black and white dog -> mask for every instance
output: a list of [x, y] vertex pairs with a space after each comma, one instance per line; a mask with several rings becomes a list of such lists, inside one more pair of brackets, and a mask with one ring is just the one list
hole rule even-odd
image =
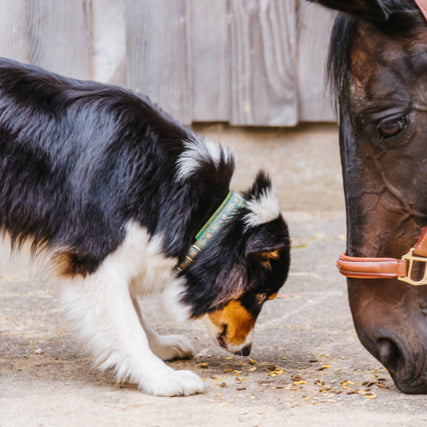
[[289, 235], [270, 182], [265, 173], [259, 173], [251, 189], [242, 195], [228, 191], [235, 163], [232, 153], [184, 128], [155, 106], [146, 98], [117, 87], [65, 78], [37, 68], [1, 58], [0, 63], [0, 229], [2, 238], [12, 242], [13, 251], [30, 242], [35, 258], [42, 259], [52, 277], [61, 285], [63, 301], [73, 324], [99, 367], [114, 369], [118, 379], [130, 381], [146, 392], [161, 395], [187, 395], [203, 391], [202, 379], [190, 371], [174, 371], [162, 361], [193, 355], [193, 345], [183, 336], [160, 336], [145, 323], [137, 299], [150, 294], [158, 294], [166, 312], [177, 320], [203, 318], [213, 339], [222, 347], [236, 354], [249, 355], [255, 321], [265, 301], [274, 297], [286, 279], [290, 260]]

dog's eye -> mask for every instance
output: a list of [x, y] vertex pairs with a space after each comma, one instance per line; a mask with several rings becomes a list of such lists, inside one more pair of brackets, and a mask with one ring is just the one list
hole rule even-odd
[[396, 135], [402, 131], [406, 126], [407, 124], [407, 120], [405, 116], [402, 116], [402, 117], [395, 119], [388, 120], [382, 123], [379, 127], [380, 138], [385, 139]]
[[277, 293], [272, 293], [274, 294], [269, 295], [266, 293], [260, 293], [262, 294], [257, 294], [256, 298], [257, 304], [261, 305], [262, 304], [266, 301], [269, 300], [273, 300], [277, 295]]
[[267, 299], [267, 297], [268, 297], [266, 293], [260, 293], [262, 294], [257, 294], [256, 297], [256, 301], [258, 305], [260, 305], [264, 303]]
[[261, 261], [262, 266], [267, 269], [271, 268], [271, 266], [270, 262], [273, 258], [273, 260], [277, 260], [280, 256], [279, 250], [275, 250], [273, 251], [263, 252], [259, 253], [259, 257]]

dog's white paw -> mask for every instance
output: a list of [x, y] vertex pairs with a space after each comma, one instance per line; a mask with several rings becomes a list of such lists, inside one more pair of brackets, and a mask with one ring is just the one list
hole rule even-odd
[[149, 384], [142, 384], [141, 388], [145, 391], [152, 394], [162, 396], [184, 396], [191, 395], [203, 392], [204, 388], [203, 382], [199, 376], [192, 372], [187, 370], [180, 370], [176, 371], [172, 370], [167, 370], [154, 378], [152, 377]]
[[186, 358], [194, 356], [194, 347], [190, 340], [186, 337], [182, 335], [169, 335], [165, 336], [158, 336], [155, 342], [150, 342], [150, 346], [152, 350], [157, 356], [163, 360], [171, 360], [181, 358]]

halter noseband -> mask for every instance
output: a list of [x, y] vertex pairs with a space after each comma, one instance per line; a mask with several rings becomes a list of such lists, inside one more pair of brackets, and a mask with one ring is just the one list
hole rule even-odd
[[418, 7], [426, 20], [427, 20], [427, 0], [414, 0], [415, 3]]
[[[383, 258], [353, 257], [343, 254], [339, 258], [337, 262], [337, 266], [341, 274], [347, 277], [368, 279], [373, 278], [377, 279], [380, 278], [397, 278], [400, 280], [412, 285], [427, 285], [427, 226], [426, 226], [415, 246], [405, 255], [401, 259], [387, 258]], [[413, 279], [413, 269], [414, 263], [424, 263], [424, 271], [422, 279], [418, 280]]]

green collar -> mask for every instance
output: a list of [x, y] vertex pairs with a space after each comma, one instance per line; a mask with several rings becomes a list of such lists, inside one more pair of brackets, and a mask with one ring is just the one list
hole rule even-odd
[[196, 235], [194, 244], [190, 246], [189, 250], [184, 260], [177, 268], [180, 271], [185, 270], [194, 260], [198, 254], [200, 252], [210, 244], [214, 237], [221, 228], [232, 219], [237, 212], [244, 206], [245, 200], [237, 193], [231, 190], [230, 190], [226, 198], [215, 212]]

